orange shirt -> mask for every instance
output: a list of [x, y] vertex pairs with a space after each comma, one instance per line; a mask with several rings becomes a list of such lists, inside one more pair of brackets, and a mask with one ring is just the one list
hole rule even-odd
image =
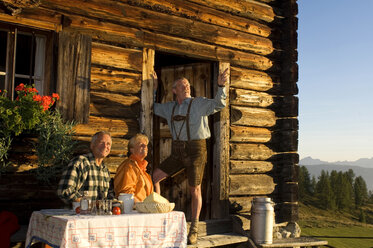
[[117, 168], [116, 174], [114, 178], [114, 189], [116, 197], [118, 197], [120, 193], [124, 193], [133, 194], [135, 198], [135, 202], [141, 202], [149, 195], [153, 192], [153, 186], [151, 176], [146, 172], [147, 160], [140, 161], [136, 161], [135, 156], [131, 156], [123, 161], [121, 165]]

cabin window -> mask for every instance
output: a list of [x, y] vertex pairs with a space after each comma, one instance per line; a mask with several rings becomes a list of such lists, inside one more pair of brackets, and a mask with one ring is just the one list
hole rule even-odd
[[50, 81], [46, 78], [47, 72], [46, 62], [47, 56], [47, 41], [49, 36], [47, 32], [37, 30], [27, 29], [21, 27], [11, 26], [0, 26], [0, 89], [7, 90], [9, 96], [12, 100], [15, 96], [15, 87], [21, 83], [35, 86], [41, 96], [42, 95], [50, 93], [45, 91], [51, 87], [46, 85]]

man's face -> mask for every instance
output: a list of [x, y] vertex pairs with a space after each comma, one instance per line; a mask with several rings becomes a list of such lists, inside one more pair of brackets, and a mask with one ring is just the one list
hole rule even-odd
[[131, 154], [138, 158], [140, 160], [142, 160], [147, 156], [148, 152], [148, 148], [147, 141], [144, 139], [139, 139], [137, 143], [131, 148], [130, 149]]
[[91, 144], [91, 149], [96, 159], [97, 158], [104, 158], [108, 156], [110, 152], [112, 143], [112, 140], [110, 136], [106, 134], [102, 134], [97, 138], [95, 142]]
[[173, 92], [176, 96], [176, 98], [180, 100], [184, 100], [186, 98], [190, 98], [191, 96], [190, 85], [188, 81], [186, 80], [180, 80], [176, 82], [176, 87], [173, 88]]

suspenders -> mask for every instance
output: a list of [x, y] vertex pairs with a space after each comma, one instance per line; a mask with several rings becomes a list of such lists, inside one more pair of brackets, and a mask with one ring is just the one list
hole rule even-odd
[[184, 121], [183, 122], [178, 133], [177, 134], [176, 129], [174, 123], [174, 117], [178, 117], [179, 116], [174, 116], [174, 112], [177, 105], [177, 102], [175, 102], [175, 104], [172, 110], [171, 121], [171, 127], [174, 131], [176, 136], [176, 140], [180, 140], [179, 139], [181, 132], [182, 129], [186, 121], [186, 125], [188, 141], [190, 141], [190, 134], [189, 119], [190, 111], [192, 103], [194, 99], [195, 98], [191, 98], [191, 100], [189, 103], [186, 116], [183, 118], [179, 119]]

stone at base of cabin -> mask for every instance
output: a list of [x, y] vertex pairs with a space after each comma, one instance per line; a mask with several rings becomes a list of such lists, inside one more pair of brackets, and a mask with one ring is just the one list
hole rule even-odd
[[295, 222], [289, 222], [287, 226], [286, 225], [285, 230], [291, 233], [291, 236], [289, 237], [296, 238], [300, 237], [301, 233], [301, 229], [299, 225]]
[[285, 230], [282, 230], [281, 233], [282, 238], [287, 238], [285, 239], [290, 238], [291, 234], [291, 233]]
[[273, 233], [273, 239], [282, 239], [282, 234], [280, 232], [276, 231]]
[[274, 227], [273, 233], [273, 237], [274, 239], [291, 238], [296, 238], [300, 237], [301, 231], [300, 227], [299, 226], [296, 222], [290, 222], [285, 225], [279, 225]]

